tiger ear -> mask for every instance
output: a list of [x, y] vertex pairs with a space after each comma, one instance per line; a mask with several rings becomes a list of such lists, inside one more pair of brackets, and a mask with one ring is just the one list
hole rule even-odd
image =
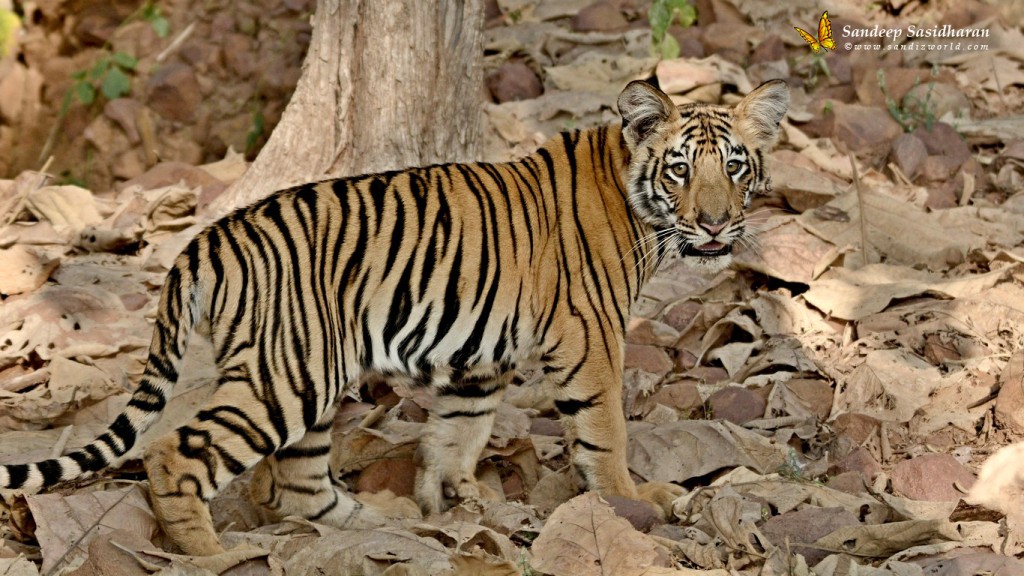
[[736, 107], [733, 113], [737, 128], [742, 135], [749, 143], [758, 148], [769, 147], [774, 144], [778, 136], [779, 126], [788, 109], [790, 98], [790, 92], [786, 83], [781, 80], [772, 80], [762, 84], [745, 97]]
[[665, 93], [658, 88], [644, 81], [637, 80], [629, 83], [619, 96], [617, 103], [622, 120], [622, 130], [628, 148], [632, 151], [656, 130], [659, 125], [671, 118], [673, 114], [679, 114], [674, 104]]

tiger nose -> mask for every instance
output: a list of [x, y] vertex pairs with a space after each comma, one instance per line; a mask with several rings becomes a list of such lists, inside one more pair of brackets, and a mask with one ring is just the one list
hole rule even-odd
[[724, 214], [717, 218], [712, 217], [706, 213], [701, 212], [697, 220], [697, 224], [711, 235], [714, 236], [723, 230], [726, 226], [728, 222], [728, 215]]

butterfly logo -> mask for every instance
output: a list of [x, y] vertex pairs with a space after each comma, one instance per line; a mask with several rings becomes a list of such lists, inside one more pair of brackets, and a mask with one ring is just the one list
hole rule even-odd
[[828, 12], [825, 10], [819, 20], [817, 39], [806, 31], [798, 27], [793, 27], [809, 45], [814, 53], [818, 53], [829, 50], [835, 50], [836, 44], [832, 36], [831, 24], [828, 17]]

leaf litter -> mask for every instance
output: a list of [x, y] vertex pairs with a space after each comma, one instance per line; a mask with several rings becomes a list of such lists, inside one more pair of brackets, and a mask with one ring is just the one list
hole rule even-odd
[[[612, 121], [618, 85], [653, 72], [676, 101], [733, 101], [764, 79], [737, 57], [781, 39], [782, 50], [759, 55], [789, 79], [795, 101], [771, 164], [775, 189], [758, 200], [749, 222], [759, 231], [754, 244], [738, 251], [734, 269], [707, 280], [669, 261], [640, 297], [628, 337], [631, 357], [624, 395], [630, 417], [629, 466], [639, 482], [675, 482], [687, 491], [673, 503], [673, 518], [638, 531], [627, 505], [580, 492], [547, 392], [530, 383], [511, 389], [477, 473], [503, 501], [467, 502], [444, 514], [420, 518], [400, 471], [409, 471], [429, 397], [366, 382], [344, 401], [336, 420], [332, 469], [338, 480], [405, 517], [375, 530], [340, 530], [293, 518], [269, 525], [245, 497], [244, 476], [212, 502], [214, 518], [230, 551], [207, 560], [166, 553], [141, 486], [137, 449], [119, 469], [46, 496], [4, 495], [0, 572], [11, 574], [208, 574], [235, 573], [492, 574], [919, 575], [1023, 572], [1021, 437], [1024, 433], [1024, 192], [1024, 154], [1017, 126], [1024, 106], [1021, 30], [992, 19], [994, 55], [909, 51], [902, 66], [950, 71], [941, 77], [971, 102], [970, 116], [943, 115], [970, 147], [971, 177], [908, 176], [890, 148], [850, 151], [834, 134], [842, 121], [829, 102], [856, 103], [860, 78], [874, 74], [878, 62], [838, 51], [825, 57], [833, 75], [822, 72], [787, 30], [789, 15], [758, 3], [718, 0], [697, 32], [702, 54], [659, 62], [651, 57], [643, 10], [621, 5], [631, 30], [580, 31], [571, 22], [591, 1], [503, 0], [499, 24], [487, 30], [485, 66], [492, 71], [510, 57], [525, 58], [545, 86], [540, 98], [485, 104], [489, 124], [485, 156], [498, 160], [525, 154], [557, 131]], [[142, 373], [161, 278], [202, 212], [200, 190], [170, 181], [111, 192], [54, 184], [40, 173], [28, 172], [0, 184], [4, 217], [0, 242], [0, 463], [43, 458], [86, 443], [121, 409]], [[215, 379], [208, 344], [196, 338], [166, 416], [150, 437], [174, 428], [198, 409]], [[907, 465], [931, 454], [951, 455], [973, 486], [938, 471], [908, 497]], [[738, 25], [756, 24], [760, 43], [709, 37], [728, 12]], [[842, 3], [829, 11], [868, 25], [896, 26], [902, 20]], [[224, 185], [239, 177], [245, 166], [232, 156], [207, 171]], [[797, 23], [816, 18], [817, 5], [795, 3]], [[939, 192], [953, 195], [947, 206], [934, 208]], [[922, 2], [914, 18], [937, 15]]]

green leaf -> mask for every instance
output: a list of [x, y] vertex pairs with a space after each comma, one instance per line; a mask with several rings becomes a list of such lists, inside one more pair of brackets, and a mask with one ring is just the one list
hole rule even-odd
[[110, 71], [104, 78], [101, 87], [104, 96], [109, 100], [113, 100], [127, 94], [131, 91], [131, 82], [130, 77], [119, 68], [114, 67]]
[[96, 80], [103, 76], [109, 70], [111, 62], [109, 56], [105, 56], [100, 58], [89, 71], [89, 78], [92, 80]]
[[86, 77], [87, 71], [85, 70], [80, 70], [71, 74], [71, 78], [75, 80], [84, 80]]
[[675, 37], [670, 34], [666, 34], [660, 45], [660, 54], [662, 59], [668, 60], [678, 58], [680, 54], [681, 49]]
[[664, 0], [655, 0], [651, 6], [648, 15], [650, 24], [652, 31], [653, 43], [660, 44], [670, 23], [672, 13], [666, 4]]
[[79, 101], [87, 105], [92, 103], [95, 99], [95, 89], [89, 82], [79, 82], [74, 85], [75, 94]]
[[120, 51], [113, 54], [113, 61], [116, 65], [125, 70], [134, 70], [137, 65], [137, 59], [131, 55]]
[[160, 38], [164, 38], [168, 36], [170, 32], [170, 24], [167, 19], [162, 16], [158, 16], [149, 20], [150, 23], [154, 30]]
[[696, 22], [697, 16], [696, 8], [691, 5], [687, 4], [685, 6], [678, 8], [676, 13], [677, 15], [676, 19], [682, 27], [690, 27]]

